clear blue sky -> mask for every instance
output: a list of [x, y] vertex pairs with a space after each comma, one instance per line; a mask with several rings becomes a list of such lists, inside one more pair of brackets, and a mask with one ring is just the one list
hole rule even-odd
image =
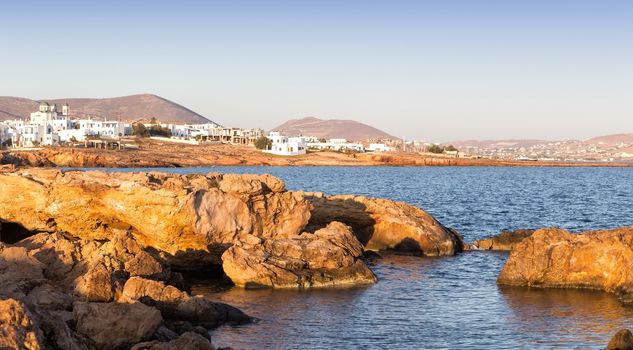
[[353, 119], [376, 126], [395, 135], [436, 141], [500, 138], [581, 138], [610, 133], [633, 132], [633, 1], [544, 1], [532, 0], [478, 1], [474, 0], [390, 1], [162, 1], [20, 1], [4, 1], [0, 13], [0, 95], [20, 96], [38, 99], [70, 97], [109, 97], [140, 93], [154, 93], [182, 104], [225, 125], [271, 128], [288, 119], [306, 116]]

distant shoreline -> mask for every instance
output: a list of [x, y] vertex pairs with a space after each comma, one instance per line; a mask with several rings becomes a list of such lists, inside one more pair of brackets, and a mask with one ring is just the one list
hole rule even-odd
[[221, 144], [205, 145], [184, 145], [141, 139], [138, 148], [121, 150], [108, 150], [89, 148], [46, 148], [35, 150], [7, 150], [0, 152], [0, 164], [22, 167], [66, 167], [89, 168], [168, 168], [191, 167], [232, 166], [416, 166], [470, 166], [493, 167], [633, 167], [633, 163], [619, 162], [580, 162], [502, 160], [480, 158], [457, 158], [438, 155], [399, 152], [389, 153], [365, 153], [349, 154], [333, 152], [317, 152], [304, 155], [287, 157], [267, 154], [251, 147]]

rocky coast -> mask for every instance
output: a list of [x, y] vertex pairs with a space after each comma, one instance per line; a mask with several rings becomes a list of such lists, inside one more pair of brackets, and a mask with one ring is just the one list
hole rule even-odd
[[157, 173], [115, 173], [8, 167], [0, 170], [0, 300], [0, 347], [23, 349], [212, 349], [207, 331], [224, 324], [251, 323], [252, 317], [232, 306], [189, 293], [189, 285], [182, 273], [192, 271], [204, 273], [218, 267], [239, 288], [322, 288], [376, 283], [377, 279], [365, 261], [366, 250], [388, 251], [425, 256], [453, 255], [463, 249], [463, 241], [455, 231], [445, 227], [427, 213], [404, 203], [356, 196], [325, 196], [321, 194], [286, 191], [283, 181], [268, 175], [232, 175], [228, 174], [184, 175]]
[[[97, 171], [64, 171], [42, 168], [18, 168], [0, 167], [0, 281], [0, 347], [23, 349], [213, 349], [208, 331], [225, 324], [236, 325], [253, 322], [247, 311], [191, 292], [188, 274], [217, 274], [217, 270], [237, 288], [297, 289], [345, 287], [378, 283], [368, 257], [392, 253], [426, 257], [451, 256], [466, 250], [505, 250], [511, 253], [498, 278], [498, 284], [529, 287], [598, 289], [617, 294], [624, 303], [633, 300], [633, 284], [629, 271], [633, 261], [633, 228], [573, 234], [559, 229], [515, 230], [465, 245], [460, 235], [421, 209], [401, 202], [353, 195], [328, 196], [317, 192], [288, 191], [283, 181], [270, 175], [240, 175], [215, 173], [183, 175], [154, 172], [121, 173]], [[630, 333], [621, 331], [608, 348], [631, 341]]]

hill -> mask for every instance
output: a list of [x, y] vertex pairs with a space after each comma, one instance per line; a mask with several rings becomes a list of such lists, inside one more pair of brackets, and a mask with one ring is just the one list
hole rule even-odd
[[[150, 94], [142, 94], [121, 97], [97, 99], [93, 98], [74, 98], [42, 100], [51, 103], [55, 103], [60, 106], [68, 102], [71, 117], [94, 117], [132, 121], [139, 120], [148, 120], [153, 117], [160, 121], [167, 122], [196, 123], [205, 123], [210, 121], [201, 115], [181, 105], [158, 96]], [[39, 101], [17, 97], [0, 97], [0, 120], [12, 119], [20, 117], [25, 118], [38, 109]]]
[[329, 139], [332, 138], [344, 138], [351, 141], [357, 141], [369, 139], [383, 139], [387, 138], [394, 139], [396, 138], [385, 132], [365, 124], [351, 120], [326, 120], [313, 117], [306, 117], [306, 118], [290, 120], [272, 129], [272, 131], [278, 131], [290, 136], [312, 136]]
[[626, 133], [622, 134], [618, 134], [606, 135], [593, 138], [586, 141], [587, 143], [596, 144], [608, 144], [633, 143], [633, 133]]

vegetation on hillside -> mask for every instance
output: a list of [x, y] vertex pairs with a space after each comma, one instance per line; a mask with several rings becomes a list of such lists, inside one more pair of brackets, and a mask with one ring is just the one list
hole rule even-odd
[[443, 146], [434, 144], [427, 148], [427, 152], [438, 154], [440, 154], [449, 151], [458, 151], [458, 149], [452, 145], [447, 146]]

